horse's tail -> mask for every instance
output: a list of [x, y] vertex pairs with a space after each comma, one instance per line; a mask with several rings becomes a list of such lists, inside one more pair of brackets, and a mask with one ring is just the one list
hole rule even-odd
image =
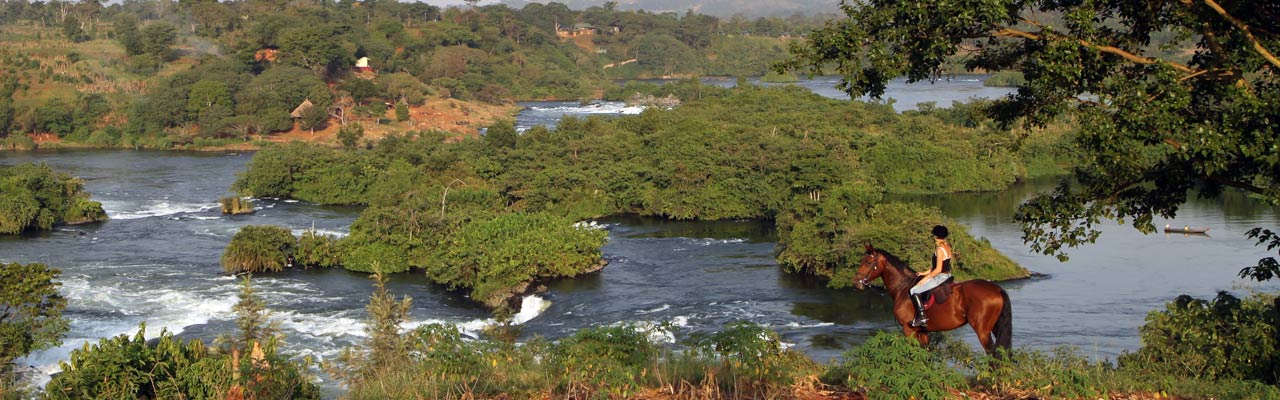
[[1006, 352], [1011, 351], [1012, 339], [1012, 319], [1011, 302], [1008, 294], [1005, 290], [1001, 289], [1001, 293], [1003, 301], [1003, 306], [994, 328], [997, 353], [1002, 349]]

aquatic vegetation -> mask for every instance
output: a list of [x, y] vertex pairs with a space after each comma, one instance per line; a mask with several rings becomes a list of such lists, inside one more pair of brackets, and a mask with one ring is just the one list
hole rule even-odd
[[89, 200], [89, 194], [83, 191], [83, 181], [64, 173], [57, 172], [45, 164], [23, 164], [14, 166], [0, 167], [0, 234], [16, 234], [31, 230], [52, 230], [55, 225], [88, 223], [107, 220], [107, 216], [99, 202]]
[[243, 228], [235, 234], [226, 248], [221, 258], [221, 265], [227, 273], [232, 274], [262, 272], [280, 272], [287, 266], [289, 258], [294, 255], [297, 244], [297, 240], [288, 229], [275, 226], [254, 226], [250, 225]]

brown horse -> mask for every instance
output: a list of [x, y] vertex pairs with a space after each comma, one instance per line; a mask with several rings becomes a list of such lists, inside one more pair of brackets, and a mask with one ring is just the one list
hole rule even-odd
[[909, 290], [919, 279], [915, 272], [898, 258], [868, 244], [855, 278], [855, 287], [861, 290], [872, 280], [880, 278], [894, 301], [894, 315], [908, 337], [915, 337], [923, 346], [928, 344], [928, 333], [957, 329], [967, 323], [972, 327], [985, 350], [994, 354], [997, 348], [1008, 350], [1011, 346], [1012, 326], [1011, 305], [1008, 295], [1000, 286], [985, 280], [971, 280], [955, 284], [951, 297], [945, 303], [934, 305], [926, 311], [928, 322], [923, 328], [912, 327], [910, 323], [914, 318], [914, 307], [909, 297]]

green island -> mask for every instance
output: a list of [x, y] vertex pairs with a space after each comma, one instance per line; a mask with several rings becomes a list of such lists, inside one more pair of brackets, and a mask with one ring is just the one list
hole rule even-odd
[[71, 224], [80, 224], [104, 221], [108, 218], [100, 202], [90, 201], [90, 195], [83, 190], [84, 181], [66, 174], [54, 171], [48, 165], [24, 164], [13, 166], [0, 166], [0, 235], [11, 235], [34, 231], [51, 231], [56, 225]]
[[[886, 194], [997, 190], [1026, 177], [1059, 173], [1069, 161], [1068, 130], [1038, 130], [1019, 149], [999, 142], [1008, 133], [973, 115], [971, 105], [919, 113], [898, 114], [886, 106], [827, 99], [794, 87], [771, 88], [745, 85], [728, 90], [691, 81], [648, 89], [655, 95], [694, 98], [673, 109], [650, 109], [635, 117], [562, 119], [554, 130], [537, 127], [518, 135], [508, 121], [489, 126], [484, 137], [449, 143], [437, 132], [414, 132], [386, 137], [368, 149], [345, 150], [301, 143], [269, 147], [257, 153], [234, 187], [244, 196], [298, 199], [319, 204], [367, 204], [348, 236], [325, 248], [336, 248], [336, 264], [355, 271], [392, 273], [420, 268], [438, 284], [473, 290], [473, 298], [492, 307], [525, 291], [533, 279], [576, 275], [597, 270], [604, 235], [569, 228], [575, 221], [615, 215], [641, 215], [683, 220], [762, 219], [775, 221], [780, 236], [778, 260], [788, 271], [821, 277], [834, 287], [849, 286], [865, 241], [899, 254], [928, 254], [931, 244], [926, 228], [948, 222], [938, 210], [907, 203], [882, 203]], [[1013, 279], [1027, 277], [1029, 272], [959, 228], [953, 242], [964, 251], [958, 278]], [[239, 264], [230, 272], [278, 270], [274, 263]], [[294, 251], [248, 240], [244, 246], [283, 249], [270, 260], [283, 260]], [[909, 262], [921, 270], [929, 260], [914, 256]], [[235, 239], [227, 252], [239, 252], [242, 247]]]
[[[786, 347], [778, 333], [747, 320], [664, 347], [651, 340], [663, 328], [625, 324], [584, 329], [555, 342], [537, 338], [517, 343], [514, 300], [548, 280], [579, 276], [606, 268], [600, 250], [608, 234], [580, 222], [608, 216], [637, 215], [677, 220], [771, 220], [778, 233], [776, 260], [786, 272], [818, 278], [834, 289], [851, 286], [864, 244], [871, 243], [924, 270], [934, 223], [953, 226], [958, 279], [1019, 279], [1030, 273], [932, 207], [890, 199], [894, 196], [1001, 190], [1022, 179], [1070, 176], [1056, 191], [1029, 199], [1015, 217], [1031, 250], [1065, 258], [1066, 249], [1096, 241], [1102, 221], [1127, 221], [1142, 232], [1154, 232], [1153, 217], [1174, 215], [1192, 192], [1213, 198], [1229, 188], [1280, 204], [1280, 160], [1275, 156], [1280, 89], [1280, 12], [1267, 2], [948, 2], [842, 3], [843, 16], [745, 19], [618, 9], [617, 1], [576, 11], [560, 3], [451, 7], [395, 2], [144, 2], [9, 2], [0, 5], [0, 94], [0, 146], [7, 150], [68, 147], [259, 150], [222, 203], [228, 215], [253, 211], [239, 196], [365, 206], [345, 237], [248, 225], [233, 236], [220, 261], [227, 274], [243, 274], [234, 331], [211, 343], [164, 333], [147, 341], [146, 328], [78, 348], [41, 392], [24, 386], [13, 361], [34, 351], [57, 347], [70, 327], [57, 269], [40, 264], [0, 263], [0, 398], [280, 399], [324, 397], [316, 377], [320, 371], [342, 385], [342, 398], [854, 398], [1280, 398], [1280, 300], [1272, 293], [1199, 299], [1184, 295], [1148, 315], [1140, 330], [1141, 347], [1111, 360], [1095, 360], [1070, 349], [978, 355], [959, 339], [937, 333], [927, 348], [895, 332], [879, 332], [826, 365]], [[251, 278], [290, 267], [341, 268], [374, 275], [363, 342], [319, 362], [279, 351], [284, 340]], [[792, 82], [805, 73], [839, 73], [849, 94], [879, 96], [890, 79], [926, 80], [957, 70], [994, 72], [994, 85], [1018, 87], [1014, 97], [899, 113], [886, 104], [826, 99], [796, 86], [704, 86], [697, 76], [764, 76], [764, 82]], [[41, 165], [0, 166], [0, 234], [9, 235], [107, 219], [78, 179]], [[434, 284], [465, 293], [500, 321], [479, 339], [465, 337], [454, 325], [406, 326], [412, 299], [390, 295], [385, 280], [394, 273], [422, 273]], [[573, 118], [518, 133], [510, 120], [515, 99], [601, 99], [660, 102], [636, 116]], [[1239, 275], [1265, 282], [1280, 274], [1275, 257], [1265, 257]], [[1261, 245], [1280, 248], [1280, 235], [1260, 227], [1248, 234]], [[674, 83], [614, 82], [650, 78], [689, 78]]]

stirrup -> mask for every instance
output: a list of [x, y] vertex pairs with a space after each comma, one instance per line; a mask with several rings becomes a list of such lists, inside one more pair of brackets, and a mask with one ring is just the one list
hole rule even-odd
[[915, 327], [923, 327], [927, 326], [928, 318], [917, 318], [912, 320], [909, 324], [910, 326]]

